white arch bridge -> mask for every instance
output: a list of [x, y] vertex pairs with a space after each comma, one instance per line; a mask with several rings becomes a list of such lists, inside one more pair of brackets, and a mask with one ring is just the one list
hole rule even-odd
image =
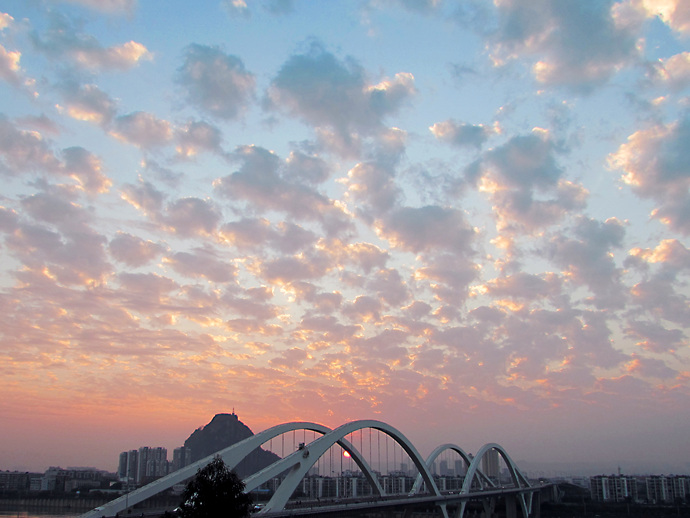
[[[361, 420], [344, 424], [334, 429], [312, 422], [294, 422], [277, 425], [124, 495], [84, 514], [81, 518], [113, 517], [122, 513], [131, 507], [191, 478], [217, 456], [221, 457], [229, 469], [233, 469], [254, 450], [273, 440], [298, 431], [313, 432], [315, 439], [307, 444], [303, 444], [267, 467], [243, 479], [246, 492], [252, 492], [280, 475], [280, 483], [269, 500], [257, 514], [267, 516], [347, 514], [372, 512], [378, 509], [410, 509], [421, 506], [436, 507], [441, 516], [463, 518], [469, 501], [480, 501], [485, 516], [492, 515], [499, 499], [505, 499], [506, 517], [517, 517], [519, 510], [522, 517], [527, 518], [539, 515], [539, 505], [532, 500], [544, 488], [532, 486], [503, 448], [494, 442], [483, 445], [473, 458], [456, 444], [445, 444], [438, 447], [424, 460], [413, 444], [395, 428], [383, 422], [374, 420]], [[347, 456], [355, 463], [370, 485], [370, 495], [354, 499], [341, 498], [308, 503], [302, 501], [300, 509], [295, 509], [290, 499], [310, 471], [336, 445], [340, 446]], [[366, 429], [376, 431], [397, 448], [406, 453], [418, 472], [417, 478], [411, 489], [404, 494], [387, 492], [382, 487], [379, 474], [372, 469], [361, 444], [359, 450], [347, 437], [358, 433], [361, 438]], [[452, 451], [460, 457], [467, 470], [461, 487], [453, 491], [446, 491], [439, 487], [432, 473], [432, 467], [441, 454]], [[500, 485], [485, 474], [480, 468], [483, 458], [493, 450], [501, 457], [510, 477], [510, 482]]]

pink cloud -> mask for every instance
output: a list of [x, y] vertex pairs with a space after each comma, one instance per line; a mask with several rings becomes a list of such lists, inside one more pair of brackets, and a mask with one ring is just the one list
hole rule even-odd
[[138, 267], [143, 266], [151, 262], [158, 256], [164, 252], [164, 247], [159, 244], [144, 240], [136, 236], [123, 232], [119, 232], [110, 242], [109, 247], [110, 254], [118, 261], [132, 267]]
[[219, 47], [192, 44], [186, 48], [184, 64], [178, 69], [178, 81], [185, 89], [189, 102], [204, 112], [221, 119], [235, 119], [241, 116], [254, 95], [255, 81], [254, 75], [247, 71], [241, 59], [236, 56], [224, 53]]

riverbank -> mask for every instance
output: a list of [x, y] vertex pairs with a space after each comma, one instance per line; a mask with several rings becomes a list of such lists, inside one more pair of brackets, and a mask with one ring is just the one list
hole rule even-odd
[[4, 498], [0, 499], [0, 513], [7, 514], [23, 512], [44, 515], [65, 515], [69, 514], [76, 515], [81, 514], [102, 505], [111, 499], [101, 497], [99, 498]]
[[[34, 516], [45, 516], [54, 515], [66, 517], [80, 515], [104, 504], [113, 499], [113, 495], [103, 496], [89, 496], [53, 497], [28, 497], [0, 498], [0, 516], [16, 516], [30, 518]], [[179, 495], [167, 495], [163, 494], [152, 498], [133, 508], [137, 510], [158, 509], [172, 509], [178, 506], [180, 501]]]

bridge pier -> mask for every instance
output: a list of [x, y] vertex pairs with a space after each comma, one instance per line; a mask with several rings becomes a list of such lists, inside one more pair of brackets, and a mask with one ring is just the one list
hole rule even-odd
[[506, 495], [505, 500], [506, 514], [506, 518], [517, 518], [517, 500], [514, 495]]
[[542, 492], [538, 491], [533, 496], [532, 504], [533, 518], [540, 518], [541, 516], [541, 493]]
[[495, 498], [489, 498], [487, 499], [483, 499], [482, 502], [483, 509], [482, 518], [494, 518], [495, 514], [496, 500]]

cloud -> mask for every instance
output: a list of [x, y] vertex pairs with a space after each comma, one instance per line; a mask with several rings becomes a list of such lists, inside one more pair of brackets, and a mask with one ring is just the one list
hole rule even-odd
[[637, 39], [638, 20], [626, 11], [627, 6], [609, 1], [601, 2], [562, 2], [558, 0], [542, 0], [526, 3], [515, 0], [503, 0], [496, 2], [499, 26], [491, 38], [493, 60], [498, 64], [525, 56], [534, 57], [536, 61], [531, 70], [539, 83], [551, 86], [563, 85], [586, 91], [607, 81], [621, 68], [634, 62], [638, 58]]
[[194, 197], [184, 197], [176, 200], [168, 204], [165, 211], [161, 216], [161, 222], [167, 230], [183, 237], [191, 237], [199, 235], [210, 235], [214, 233], [221, 219], [221, 215], [212, 202]]
[[235, 157], [242, 164], [239, 170], [214, 182], [215, 191], [221, 196], [230, 200], [246, 201], [256, 210], [263, 212], [272, 210], [283, 212], [294, 218], [319, 222], [327, 231], [329, 235], [341, 233], [347, 229], [351, 223], [342, 208], [317, 191], [300, 182], [298, 178], [288, 176], [293, 170], [294, 164], [288, 159], [287, 168], [275, 154], [263, 148], [255, 146], [244, 146], [235, 151]]
[[206, 248], [198, 249], [192, 253], [182, 252], [178, 252], [164, 258], [163, 262], [168, 265], [176, 272], [182, 275], [193, 278], [204, 278], [216, 283], [225, 283], [233, 281], [237, 273], [237, 268], [233, 263], [226, 259], [221, 258], [218, 253], [207, 247]]
[[233, 246], [242, 251], [265, 250], [269, 247], [283, 253], [291, 254], [309, 248], [317, 242], [317, 235], [295, 224], [282, 222], [274, 226], [266, 219], [251, 219], [245, 218], [241, 220], [226, 223], [221, 226], [218, 233], [223, 242]]
[[349, 170], [346, 178], [341, 182], [347, 186], [347, 199], [352, 202], [358, 214], [367, 221], [371, 221], [392, 209], [398, 202], [402, 193], [395, 180], [395, 170], [384, 164], [373, 162], [357, 163], [353, 168]]
[[174, 293], [179, 287], [177, 283], [171, 279], [167, 277], [153, 273], [138, 273], [120, 272], [117, 276], [121, 289], [122, 298], [126, 307], [139, 312], [154, 312], [162, 310], [164, 305], [168, 304], [173, 298]]
[[[255, 321], [259, 325], [264, 325], [279, 314], [279, 308], [269, 302], [273, 297], [273, 292], [272, 288], [262, 286], [262, 287], [246, 289], [242, 295], [232, 293], [232, 287], [224, 293], [219, 302], [228, 310], [230, 314], [249, 318]], [[279, 333], [283, 333], [280, 329]]]
[[286, 160], [285, 170], [284, 174], [285, 178], [291, 181], [300, 183], [304, 182], [312, 185], [316, 185], [325, 182], [329, 177], [331, 172], [331, 168], [330, 164], [320, 157], [308, 155], [297, 151], [292, 151]]
[[223, 0], [221, 5], [224, 7], [231, 16], [246, 17], [251, 16], [251, 12], [245, 0]]
[[391, 268], [386, 269], [379, 269], [366, 287], [375, 291], [378, 298], [391, 307], [396, 309], [400, 307], [410, 299], [410, 292], [403, 277], [401, 275], [398, 270]]
[[93, 194], [106, 192], [113, 183], [102, 171], [102, 163], [100, 159], [85, 149], [80, 147], [72, 147], [62, 151], [64, 162], [62, 170], [65, 174], [73, 178], [88, 192]]
[[21, 53], [18, 51], [8, 51], [4, 46], [0, 45], [0, 79], [16, 87], [26, 83], [20, 65]]
[[670, 369], [663, 360], [658, 359], [641, 357], [636, 354], [632, 354], [632, 360], [627, 364], [626, 368], [629, 373], [637, 374], [646, 378], [674, 379], [678, 374], [677, 370]]
[[436, 123], [429, 128], [433, 135], [438, 139], [458, 148], [469, 147], [479, 149], [495, 130], [481, 125], [473, 125], [466, 123], [460, 123], [451, 119], [443, 122]]
[[379, 322], [381, 318], [380, 312], [383, 308], [381, 302], [376, 298], [366, 295], [359, 295], [353, 302], [349, 303], [342, 309], [342, 313], [352, 321], [367, 323], [368, 322]]
[[106, 239], [89, 226], [92, 219], [89, 210], [75, 203], [77, 191], [62, 187], [51, 187], [47, 189], [21, 200], [22, 213], [35, 221], [26, 221], [16, 220], [12, 232], [6, 239], [7, 248], [22, 262], [28, 273], [33, 272], [55, 280], [64, 285], [98, 286], [112, 270], [105, 253]]
[[[375, 0], [333, 7], [267, 0], [235, 3], [249, 18], [230, 20], [243, 44], [215, 48], [213, 11], [169, 11], [170, 26], [187, 28], [206, 17], [207, 37], [193, 45], [184, 29], [141, 33], [160, 13], [132, 2], [50, 1], [8, 7], [15, 19], [0, 15], [0, 89], [9, 93], [0, 122], [0, 263], [0, 390], [14, 430], [4, 443], [20, 452], [25, 443], [50, 444], [50, 422], [70, 421], [94, 447], [70, 449], [79, 465], [107, 465], [121, 451], [112, 437], [132, 428], [169, 446], [232, 402], [242, 419], [256, 429], [295, 419], [334, 425], [367, 415], [411, 424], [410, 440], [429, 451], [462, 421], [468, 447], [485, 443], [487, 426], [527, 458], [568, 460], [563, 443], [615, 463], [610, 441], [651, 415], [628, 451], [659, 460], [664, 454], [643, 436], [661, 437], [659, 444], [684, 445], [690, 405], [688, 351], [690, 253], [685, 216], [690, 203], [688, 88], [690, 68], [680, 2], [643, 0], [454, 2]], [[267, 31], [293, 31], [297, 40], [306, 36], [291, 9], [327, 40], [279, 49], [263, 62]], [[7, 465], [25, 471], [63, 463], [67, 437], [57, 447]], [[353, 29], [349, 38], [331, 37], [325, 10]], [[125, 42], [139, 42], [153, 60], [147, 64]], [[26, 95], [28, 77], [36, 77], [37, 99]], [[610, 190], [617, 176], [623, 177], [623, 197]], [[473, 75], [454, 78], [452, 60]], [[598, 435], [580, 433], [588, 423], [598, 423]], [[488, 54], [506, 66], [485, 66]], [[90, 419], [99, 410], [106, 421]]]
[[687, 116], [670, 124], [659, 124], [647, 129], [637, 131], [628, 137], [628, 141], [607, 157], [610, 167], [624, 172], [621, 178], [640, 198], [652, 198], [658, 205], [652, 213], [652, 217], [661, 221], [671, 228], [684, 234], [690, 234], [690, 165], [690, 148], [686, 145], [690, 138], [690, 117]]
[[679, 91], [690, 85], [690, 52], [683, 52], [664, 59], [660, 59], [656, 62], [652, 64], [651, 76], [654, 81], [666, 84], [675, 91]]
[[391, 79], [385, 79], [376, 85], [368, 83], [364, 70], [352, 57], [340, 60], [317, 43], [312, 43], [307, 52], [290, 57], [273, 80], [268, 90], [267, 106], [290, 114], [315, 127], [333, 131], [341, 138], [347, 141], [353, 133], [371, 134], [381, 130], [384, 118], [398, 111], [416, 92], [413, 75], [406, 73], [398, 73]]
[[125, 184], [122, 189], [122, 198], [134, 207], [153, 219], [158, 219], [166, 196], [151, 183], [140, 178], [139, 183], [135, 185], [131, 184]]
[[260, 265], [260, 274], [262, 278], [271, 283], [283, 285], [292, 283], [296, 281], [313, 280], [322, 278], [325, 274], [336, 266], [331, 263], [329, 256], [324, 253], [315, 252], [310, 254], [301, 254], [297, 256], [285, 256], [265, 262]]
[[556, 275], [552, 274], [535, 275], [524, 272], [520, 272], [515, 274], [491, 280], [485, 285], [486, 293], [496, 297], [507, 297], [518, 299], [534, 300], [559, 294], [562, 287], [560, 282]]
[[430, 254], [427, 260], [417, 267], [414, 273], [415, 278], [419, 284], [427, 282], [431, 290], [440, 301], [452, 305], [445, 308], [436, 315], [442, 320], [451, 320], [461, 316], [457, 305], [469, 296], [468, 288], [472, 282], [476, 280], [479, 273], [478, 266], [471, 261], [470, 254], [441, 253], [439, 254]]
[[361, 331], [361, 325], [356, 324], [350, 325], [341, 324], [334, 316], [310, 316], [302, 319], [299, 326], [300, 332], [306, 334], [313, 341], [323, 341], [334, 344], [342, 343], [347, 341]]
[[690, 300], [684, 293], [677, 291], [675, 280], [671, 277], [661, 275], [635, 284], [630, 291], [633, 302], [656, 319], [663, 319], [681, 326], [686, 326], [690, 315]]
[[354, 264], [368, 274], [372, 271], [377, 271], [385, 268], [386, 263], [390, 258], [389, 252], [373, 244], [364, 242], [349, 243], [344, 246], [338, 246], [333, 243], [329, 245], [329, 249], [335, 251], [338, 256], [338, 262], [348, 264]]
[[547, 189], [555, 187], [562, 174], [562, 170], [557, 164], [554, 154], [557, 148], [546, 131], [536, 128], [531, 134], [512, 137], [507, 143], [487, 153], [484, 159], [484, 165], [488, 173], [495, 177], [510, 188], [522, 189], [537, 188]]
[[[221, 5], [232, 18], [243, 18], [247, 19], [251, 18], [253, 12], [251, 7], [255, 8], [260, 2], [249, 2], [249, 5], [246, 0], [222, 0]], [[261, 4], [264, 10], [273, 15], [286, 15], [294, 12], [294, 0], [264, 0]]]
[[62, 90], [65, 100], [67, 114], [75, 119], [91, 122], [104, 126], [108, 126], [116, 114], [117, 110], [116, 102], [109, 96], [94, 84], [78, 85], [70, 84], [63, 86]]
[[674, 353], [679, 349], [688, 345], [688, 340], [686, 335], [681, 329], [670, 329], [657, 322], [639, 321], [632, 321], [625, 330], [625, 334], [637, 340], [636, 345], [647, 351], [655, 353]]
[[273, 14], [285, 15], [294, 12], [294, 0], [268, 0], [265, 6], [264, 6], [266, 10]]
[[190, 158], [203, 151], [224, 155], [221, 145], [222, 135], [218, 128], [204, 121], [190, 121], [176, 128], [169, 121], [157, 118], [154, 114], [139, 111], [117, 116], [117, 102], [94, 84], [79, 85], [72, 83], [67, 83], [61, 86], [65, 106], [58, 106], [59, 110], [64, 111], [74, 119], [96, 123], [114, 137], [143, 149], [152, 149], [174, 143], [179, 157]]
[[90, 194], [106, 192], [112, 184], [111, 180], [103, 173], [101, 160], [85, 149], [80, 147], [74, 147], [63, 149], [59, 156], [52, 151], [49, 143], [43, 139], [39, 132], [31, 131], [21, 131], [7, 119], [0, 116], [0, 171], [12, 175], [39, 173], [46, 173], [50, 175], [70, 177], [75, 180], [80, 187]]
[[222, 154], [221, 141], [222, 143], [222, 134], [219, 128], [204, 121], [189, 121], [183, 126], [175, 129], [176, 148], [178, 155], [188, 158], [192, 157], [203, 151], [212, 152]]
[[472, 250], [472, 244], [475, 237], [475, 231], [467, 222], [462, 212], [456, 209], [437, 206], [426, 206], [421, 208], [405, 207], [393, 210], [385, 219], [377, 222], [377, 231], [380, 236], [388, 241], [393, 247], [416, 253], [434, 250], [445, 250], [465, 254]]
[[550, 243], [549, 252], [554, 261], [563, 268], [565, 276], [571, 281], [579, 285], [586, 285], [595, 295], [593, 302], [598, 308], [622, 308], [626, 302], [622, 283], [621, 270], [616, 266], [610, 250], [622, 247], [625, 229], [622, 223], [614, 218], [602, 222], [584, 217], [579, 217], [574, 230], [576, 238], [569, 238], [562, 235], [553, 238]]
[[684, 246], [681, 242], [676, 239], [663, 239], [658, 246], [652, 249], [644, 249], [637, 247], [630, 250], [629, 255], [634, 260], [643, 261], [645, 265], [659, 265], [663, 268], [665, 277], [669, 274], [674, 276], [684, 270], [690, 270], [690, 250]]
[[55, 3], [70, 3], [82, 6], [91, 9], [107, 13], [120, 14], [133, 14], [137, 6], [138, 2], [137, 0], [49, 0]]
[[658, 16], [668, 25], [674, 30], [682, 34], [686, 34], [690, 32], [690, 11], [682, 0], [639, 0], [633, 4], [642, 8], [648, 17], [654, 17]]
[[111, 130], [111, 134], [120, 139], [128, 142], [145, 149], [157, 147], [168, 144], [172, 139], [173, 135], [173, 131], [169, 122], [157, 118], [151, 114], [143, 112], [135, 112], [127, 115], [120, 116], [115, 119]]
[[8, 13], [0, 12], [0, 30], [3, 30], [11, 26], [14, 21], [14, 18], [10, 15]]
[[[398, 367], [407, 366], [410, 362], [407, 345], [408, 334], [402, 330], [390, 329], [382, 330], [379, 334], [369, 337], [357, 337], [352, 340], [349, 348], [349, 352], [359, 357], [364, 356], [377, 360], [381, 360], [387, 363], [392, 363]], [[398, 387], [405, 384], [399, 378], [395, 384]], [[397, 373], [397, 375], [404, 378], [403, 370]], [[408, 371], [408, 375], [413, 374]]]
[[[561, 150], [546, 130], [535, 128], [530, 134], [514, 136], [504, 144], [483, 154], [481, 158], [466, 169], [467, 179], [477, 183], [480, 191], [487, 194], [493, 205], [499, 230], [514, 233], [525, 231], [534, 232], [556, 223], [563, 218], [571, 211], [584, 207], [588, 192], [584, 188], [562, 178], [563, 170], [557, 162], [557, 153]], [[544, 199], [548, 194], [553, 197]]]
[[164, 247], [160, 245], [125, 232], [118, 232], [115, 238], [112, 239], [109, 244], [109, 251], [112, 257], [118, 261], [131, 267], [140, 267], [148, 264], [165, 251]]
[[19, 130], [15, 125], [4, 116], [0, 116], [0, 156], [3, 160], [1, 165], [3, 173], [15, 175], [35, 171], [55, 171], [59, 169], [60, 162], [50, 149], [48, 142], [43, 139], [40, 133]]
[[226, 54], [219, 47], [191, 44], [185, 50], [184, 63], [178, 70], [177, 82], [185, 88], [188, 101], [204, 112], [211, 115], [224, 120], [237, 119], [243, 114], [254, 95], [255, 83], [254, 75], [247, 71], [241, 59], [237, 56]]
[[66, 17], [53, 12], [50, 22], [50, 26], [43, 35], [34, 32], [32, 37], [34, 44], [38, 50], [55, 59], [62, 60], [67, 59], [78, 67], [90, 70], [111, 70], [126, 71], [137, 65], [143, 60], [152, 60], [152, 55], [144, 45], [133, 40], [120, 45], [104, 48], [95, 37], [82, 33], [80, 27]]

